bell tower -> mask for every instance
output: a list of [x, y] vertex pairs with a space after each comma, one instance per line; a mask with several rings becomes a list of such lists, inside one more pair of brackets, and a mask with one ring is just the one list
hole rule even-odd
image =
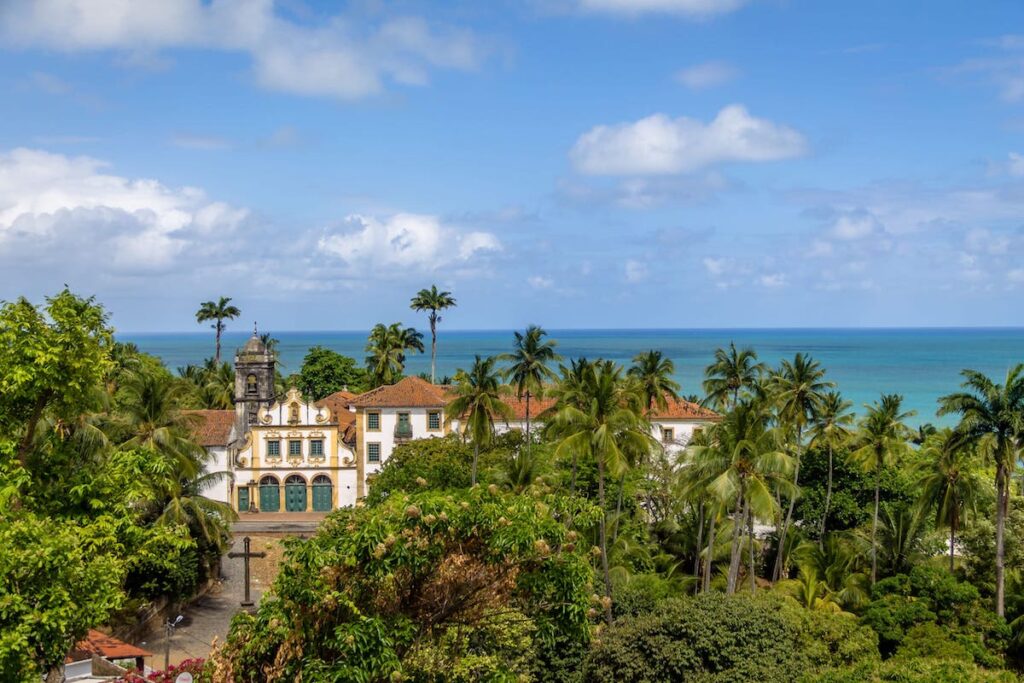
[[235, 358], [235, 402], [237, 423], [243, 432], [248, 430], [248, 426], [256, 423], [259, 408], [271, 406], [275, 399], [275, 363], [274, 356], [260, 339], [255, 324], [253, 334], [242, 348], [237, 351]]

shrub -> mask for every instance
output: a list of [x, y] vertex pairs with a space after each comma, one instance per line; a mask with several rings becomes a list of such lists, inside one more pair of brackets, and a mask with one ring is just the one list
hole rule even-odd
[[848, 665], [860, 660], [875, 661], [878, 656], [873, 633], [848, 616], [810, 612], [779, 596], [768, 594], [727, 596], [720, 593], [707, 593], [694, 598], [678, 598], [665, 601], [652, 614], [619, 620], [596, 641], [585, 663], [584, 678], [588, 681], [648, 682], [697, 680], [711, 682], [738, 681], [793, 681], [807, 672]]
[[411, 441], [397, 446], [385, 464], [375, 477], [366, 500], [368, 505], [377, 505], [396, 492], [412, 493], [427, 490], [448, 490], [468, 488], [470, 484], [470, 471], [472, 459], [472, 449], [454, 434], [446, 438], [430, 438]]

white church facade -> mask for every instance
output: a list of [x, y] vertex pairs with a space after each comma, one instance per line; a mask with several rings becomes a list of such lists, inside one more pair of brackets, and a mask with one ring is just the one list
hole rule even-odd
[[[228, 473], [203, 491], [209, 497], [229, 504], [240, 513], [285, 513], [324, 512], [353, 505], [367, 494], [372, 479], [399, 445], [413, 439], [442, 437], [459, 428], [458, 419], [446, 420], [445, 409], [451, 397], [449, 390], [412, 376], [358, 395], [343, 390], [314, 403], [307, 402], [295, 388], [280, 396], [275, 394], [274, 358], [255, 334], [235, 356], [235, 410], [207, 410], [189, 411], [195, 416], [194, 437], [209, 452], [208, 471]], [[651, 415], [652, 435], [670, 451], [682, 448], [697, 429], [719, 419], [718, 415], [688, 401], [669, 401], [668, 407]], [[525, 402], [508, 397], [513, 419], [498, 426], [500, 431], [525, 428]], [[532, 422], [549, 406], [550, 400], [533, 400], [530, 410]]]

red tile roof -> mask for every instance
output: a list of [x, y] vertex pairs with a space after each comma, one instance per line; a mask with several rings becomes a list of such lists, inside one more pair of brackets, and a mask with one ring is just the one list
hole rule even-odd
[[66, 663], [81, 661], [89, 658], [94, 654], [102, 658], [111, 660], [122, 659], [133, 659], [139, 657], [150, 657], [152, 653], [95, 630], [89, 630], [87, 636], [76, 644], [66, 658]]
[[392, 385], [382, 386], [360, 395], [350, 402], [357, 407], [443, 407], [448, 401], [448, 393], [443, 387], [432, 384], [418, 377], [409, 376]]
[[218, 446], [227, 446], [231, 440], [231, 434], [235, 419], [235, 412], [231, 410], [187, 410], [182, 412], [187, 415], [196, 416], [189, 419], [189, 424], [193, 437], [198, 444], [205, 447]]
[[331, 412], [332, 419], [338, 423], [343, 441], [351, 443], [355, 441], [355, 426], [356, 418], [355, 413], [349, 410], [349, 406], [356, 397], [354, 393], [346, 391], [339, 391], [325, 397], [315, 404], [320, 407], [327, 407]]
[[[513, 394], [503, 397], [503, 402], [507, 404], [513, 411], [513, 415], [512, 419], [516, 421], [525, 421], [526, 417], [526, 398], [520, 399]], [[531, 420], [536, 419], [539, 414], [555, 405], [555, 399], [546, 397], [540, 398], [531, 396], [530, 401], [530, 414]]]
[[682, 420], [687, 419], [716, 421], [721, 419], [721, 415], [696, 403], [680, 399], [675, 399], [667, 397], [667, 408], [663, 410], [656, 407], [651, 415], [651, 419], [669, 419]]

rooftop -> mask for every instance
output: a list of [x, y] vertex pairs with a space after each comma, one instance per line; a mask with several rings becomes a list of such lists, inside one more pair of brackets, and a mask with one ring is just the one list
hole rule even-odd
[[231, 410], [184, 410], [183, 414], [193, 416], [189, 421], [193, 437], [198, 444], [205, 447], [218, 446], [226, 446], [231, 442], [232, 430], [235, 419], [235, 412]]
[[152, 653], [120, 640], [112, 636], [104, 634], [96, 630], [89, 630], [85, 638], [77, 643], [65, 659], [67, 663], [75, 662], [90, 659], [93, 654], [105, 659], [115, 660], [120, 659], [133, 659], [139, 657], [150, 657]]
[[351, 405], [358, 407], [443, 407], [448, 401], [448, 395], [444, 388], [432, 384], [418, 377], [409, 376], [392, 385], [385, 385], [362, 394], [351, 401]]

